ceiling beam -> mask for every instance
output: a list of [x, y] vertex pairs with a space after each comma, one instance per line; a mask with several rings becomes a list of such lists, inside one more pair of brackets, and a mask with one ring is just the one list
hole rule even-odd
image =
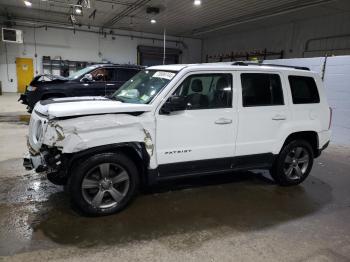
[[193, 35], [197, 36], [209, 33], [238, 25], [256, 21], [263, 19], [269, 18], [275, 16], [281, 15], [292, 12], [301, 10], [307, 8], [329, 3], [336, 0], [316, 0], [311, 2], [299, 1], [295, 1], [282, 6], [277, 7], [264, 10], [248, 15], [241, 16], [234, 19], [199, 28], [195, 29], [190, 32], [186, 32], [180, 35]]
[[19, 10], [19, 9], [28, 11], [29, 9], [32, 12], [39, 12], [46, 13], [63, 16], [67, 16], [67, 12], [52, 11], [52, 10], [41, 8], [32, 8], [28, 9], [27, 7], [16, 6], [10, 5], [2, 5], [0, 4], [1, 7], [5, 7], [4, 8], [3, 10], [8, 12], [11, 13], [11, 10]]
[[[23, 18], [13, 18], [12, 21], [16, 23], [16, 26], [34, 28], [32, 29], [47, 28], [58, 29], [74, 31], [79, 32], [91, 33], [101, 35], [100, 27], [95, 27], [90, 29], [86, 29], [78, 27], [75, 27], [70, 24], [64, 24], [52, 23], [48, 21], [43, 20], [38, 23], [40, 21], [34, 21], [29, 19]], [[140, 32], [134, 31], [129, 33], [125, 33], [121, 31], [121, 33], [115, 33], [117, 32], [110, 33], [106, 33], [106, 35], [125, 37], [132, 38], [163, 42], [165, 39], [156, 34], [150, 33], [146, 36], [143, 34], [146, 32]], [[178, 44], [182, 45], [183, 47], [187, 49], [187, 45], [183, 40], [179, 39], [175, 36], [170, 36], [170, 39], [167, 37], [166, 42]], [[7, 20], [8, 19], [0, 15], [0, 26], [3, 22], [1, 19]], [[51, 23], [53, 25], [48, 25]]]
[[111, 19], [104, 23], [103, 27], [111, 27], [119, 21], [125, 17], [126, 17], [131, 14], [131, 13], [144, 6], [149, 2], [151, 1], [149, 0], [137, 0], [133, 5], [128, 7], [121, 12], [116, 15]]

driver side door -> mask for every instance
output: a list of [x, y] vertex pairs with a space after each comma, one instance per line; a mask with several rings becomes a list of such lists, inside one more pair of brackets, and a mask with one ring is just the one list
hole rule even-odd
[[223, 73], [213, 73], [193, 74], [186, 77], [172, 95], [185, 97], [187, 105], [187, 109], [180, 111], [175, 111], [168, 113], [163, 113], [161, 109], [156, 115], [157, 121], [156, 134], [157, 140], [156, 147], [158, 167], [161, 176], [175, 176], [207, 172], [227, 170], [231, 168], [235, 150], [235, 143], [237, 128], [237, 113], [236, 108], [233, 104], [233, 98], [232, 73]]

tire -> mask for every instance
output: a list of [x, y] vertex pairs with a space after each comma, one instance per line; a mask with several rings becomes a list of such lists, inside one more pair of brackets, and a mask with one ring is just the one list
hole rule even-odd
[[123, 210], [132, 200], [139, 188], [139, 175], [135, 163], [122, 153], [102, 153], [93, 156], [78, 165], [72, 170], [68, 185], [68, 189], [73, 205], [86, 215], [95, 216], [109, 215]]
[[313, 163], [314, 155], [311, 145], [307, 141], [301, 140], [293, 140], [283, 147], [274, 164], [270, 172], [272, 177], [276, 183], [282, 186], [290, 186], [297, 185], [303, 182], [308, 176], [312, 168]]

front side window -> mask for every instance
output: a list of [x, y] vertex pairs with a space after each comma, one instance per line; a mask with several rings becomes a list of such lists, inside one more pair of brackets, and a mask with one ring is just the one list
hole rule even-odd
[[113, 99], [124, 102], [129, 103], [148, 104], [175, 76], [177, 72], [150, 70], [145, 71], [141, 71], [129, 80], [122, 85], [110, 98]]
[[315, 82], [314, 78], [310, 77], [300, 76], [288, 76], [292, 95], [293, 103], [294, 104], [302, 104], [319, 103], [320, 101], [319, 94], [317, 88], [316, 82]]
[[202, 109], [219, 108], [232, 108], [232, 74], [202, 74], [200, 75], [192, 75], [186, 78], [182, 83], [177, 89], [173, 95], [185, 97], [187, 104], [187, 109], [190, 110]]
[[278, 74], [252, 73], [241, 73], [242, 93], [242, 99], [243, 107], [268, 106], [284, 105], [283, 93], [282, 88], [280, 77]]
[[86, 74], [90, 72], [98, 66], [90, 66], [88, 67], [87, 67], [73, 73], [74, 74], [69, 75], [68, 79], [70, 80], [74, 80], [84, 76]]
[[111, 68], [99, 68], [91, 72], [92, 77], [93, 81], [100, 82], [109, 81], [113, 81], [114, 79], [114, 70]]

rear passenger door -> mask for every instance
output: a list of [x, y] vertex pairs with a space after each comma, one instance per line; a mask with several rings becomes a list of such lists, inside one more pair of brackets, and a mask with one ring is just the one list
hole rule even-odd
[[286, 104], [288, 102], [286, 98], [287, 91], [285, 88], [285, 80], [281, 74], [277, 72], [271, 72], [265, 73], [248, 71], [246, 72], [237, 72], [238, 76], [236, 78], [238, 82], [236, 86], [240, 86], [239, 97], [239, 121], [236, 148], [236, 155], [239, 156], [259, 154], [272, 153], [279, 141], [280, 134], [290, 118], [290, 113]]

